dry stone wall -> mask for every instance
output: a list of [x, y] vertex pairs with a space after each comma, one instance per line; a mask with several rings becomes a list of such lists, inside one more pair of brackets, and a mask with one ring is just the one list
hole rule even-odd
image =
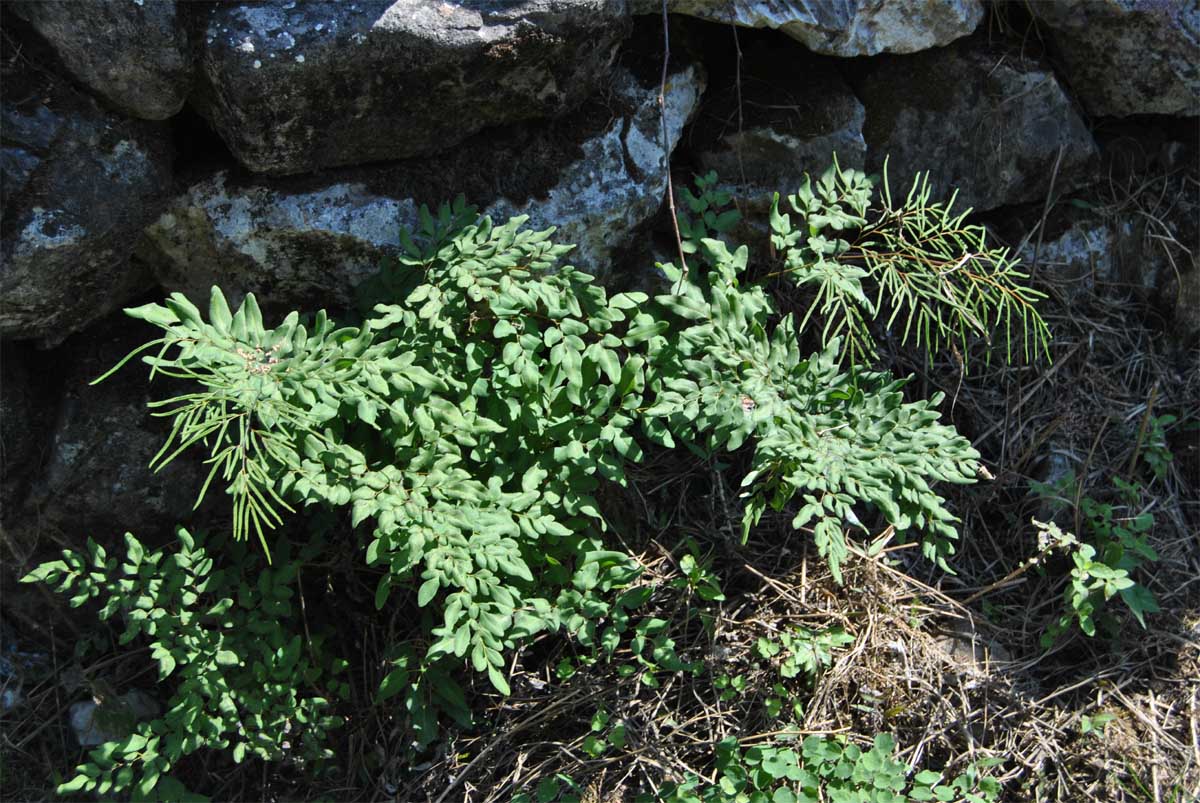
[[[85, 384], [146, 333], [114, 311], [177, 290], [202, 300], [215, 282], [233, 296], [254, 291], [269, 312], [324, 306], [336, 314], [355, 305], [355, 288], [398, 243], [400, 226], [413, 222], [417, 208], [459, 195], [499, 218], [519, 214], [577, 244], [573, 262], [615, 284], [641, 284], [671, 235], [663, 203], [668, 168], [681, 185], [695, 172], [718, 171], [729, 186], [759, 205], [825, 166], [835, 150], [842, 163], [878, 170], [887, 156], [898, 189], [916, 169], [929, 170], [935, 189], [998, 219], [1106, 181], [1104, 130], [1123, 117], [1149, 147], [1148, 164], [1195, 172], [1195, 142], [1172, 132], [1193, 130], [1198, 114], [1198, 22], [1194, 3], [1073, 0], [991, 6], [979, 0], [766, 0], [666, 0], [672, 57], [662, 84], [663, 29], [661, 0], [461, 0], [201, 2], [6, 2], [0, 12], [4, 90], [0, 122], [0, 339], [0, 437], [3, 441], [3, 527], [26, 544], [49, 532], [78, 540], [78, 526], [159, 528], [188, 514], [197, 466], [183, 462], [162, 477], [145, 468], [164, 432], [143, 406], [150, 392], [134, 370], [96, 389]], [[1195, 259], [1174, 261], [1146, 274], [1147, 291], [1161, 293], [1184, 339], [1197, 336]], [[1076, 226], [1044, 237], [1040, 252], [1064, 266], [1119, 238], [1112, 231]]]

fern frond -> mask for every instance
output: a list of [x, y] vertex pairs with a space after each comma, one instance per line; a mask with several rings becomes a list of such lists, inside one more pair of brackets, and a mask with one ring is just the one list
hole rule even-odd
[[912, 340], [929, 352], [955, 341], [966, 359], [968, 337], [979, 337], [992, 347], [998, 338], [1004, 344], [1006, 360], [1012, 362], [1015, 335], [1012, 326], [1014, 316], [1020, 323], [1019, 342], [1026, 362], [1048, 355], [1049, 330], [1034, 304], [1045, 295], [1025, 285], [1028, 275], [1019, 271], [1007, 249], [990, 245], [984, 227], [965, 223], [970, 210], [952, 214], [953, 196], [946, 204], [931, 202], [928, 173], [919, 175], [903, 204], [894, 208], [887, 198], [873, 223], [861, 232], [845, 256], [848, 263], [863, 266], [876, 286], [875, 305], [878, 310], [890, 310], [885, 326], [890, 330], [898, 319], [903, 323], [902, 344]]
[[1012, 362], [1014, 341], [1020, 341], [1021, 353], [1026, 362], [1048, 355], [1049, 329], [1034, 306], [1044, 295], [1024, 284], [1029, 277], [1018, 270], [1007, 249], [990, 245], [985, 228], [965, 222], [970, 210], [953, 214], [954, 196], [946, 203], [932, 202], [928, 173], [919, 174], [903, 202], [895, 205], [884, 164], [882, 204], [876, 209], [867, 208], [874, 182], [855, 170], [840, 170], [836, 161], [814, 188], [809, 179], [787, 200], [800, 219], [794, 227], [790, 213], [780, 212], [778, 196], [771, 210], [772, 244], [783, 255], [784, 273], [799, 286], [815, 286], [815, 296], [804, 315], [805, 324], [815, 315], [823, 320], [822, 340], [843, 336], [843, 355], [852, 365], [875, 354], [876, 346], [869, 323], [880, 319], [887, 330], [900, 329], [900, 341], [924, 348], [931, 358], [935, 349], [955, 343], [966, 360], [968, 338], [979, 337], [991, 347], [997, 339], [1003, 341], [1006, 359]]

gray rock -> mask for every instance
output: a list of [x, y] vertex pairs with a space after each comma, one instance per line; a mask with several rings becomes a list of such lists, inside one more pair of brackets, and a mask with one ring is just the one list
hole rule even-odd
[[1019, 254], [1023, 270], [1037, 270], [1039, 275], [1051, 276], [1070, 298], [1078, 298], [1094, 293], [1097, 285], [1115, 282], [1118, 277], [1115, 255], [1118, 237], [1111, 227], [1100, 221], [1081, 221], [1075, 223], [1060, 235], [1042, 241], [1040, 246], [1035, 242], [1028, 242]]
[[[86, 536], [108, 544], [127, 531], [149, 540], [171, 532], [177, 522], [194, 520], [193, 505], [207, 473], [198, 450], [189, 450], [156, 474], [147, 466], [168, 436], [169, 423], [152, 416], [147, 402], [176, 395], [188, 384], [159, 377], [148, 383], [148, 368], [136, 359], [99, 385], [88, 385], [133, 349], [158, 335], [158, 329], [116, 314], [41, 359], [61, 370], [61, 393], [42, 457], [35, 462], [22, 509], [5, 512], [5, 530], [17, 544], [35, 544], [40, 537], [50, 543], [81, 543]], [[201, 512], [225, 509], [226, 501], [218, 480]]]
[[866, 108], [865, 138], [868, 146], [868, 166], [873, 172], [882, 168], [885, 157], [890, 155], [889, 174], [894, 197], [903, 198], [916, 172], [929, 170], [934, 200], [948, 199], [954, 188], [958, 190], [956, 208], [992, 209], [1004, 205], [1045, 199], [1060, 149], [1062, 156], [1054, 182], [1056, 194], [1090, 183], [1097, 159], [1096, 143], [1052, 72], [1043, 66], [1023, 62], [1013, 54], [990, 52], [975, 39], [911, 57], [882, 57], [863, 80], [858, 93]]
[[269, 185], [229, 186], [225, 172], [195, 184], [146, 230], [146, 260], [154, 265], [161, 285], [171, 291], [181, 291], [195, 299], [207, 298], [211, 285], [223, 287], [233, 304], [250, 291], [271, 310], [353, 307], [355, 286], [375, 272], [382, 257], [397, 251], [401, 225], [415, 225], [417, 208], [410, 198], [394, 199], [377, 194], [358, 181], [341, 181], [309, 191]]
[[[692, 128], [692, 150], [703, 171], [716, 171], [726, 185], [753, 203], [768, 204], [774, 191], [784, 195], [797, 191], [806, 173], [818, 178], [831, 163], [835, 152], [842, 167], [863, 168], [867, 149], [863, 134], [865, 109], [842, 78], [829, 68], [809, 67], [800, 76], [784, 77], [780, 84], [795, 91], [784, 95], [755, 97], [749, 85], [741, 94], [742, 115], [741, 130], [738, 125], [738, 96], [732, 89], [705, 101], [703, 118]], [[805, 92], [805, 86], [821, 86], [820, 93]]]
[[607, 74], [619, 43], [631, 28], [623, 0], [533, 0], [454, 3], [426, 0], [366, 1], [354, 2], [315, 2], [254, 5], [214, 5], [208, 17], [202, 48], [200, 88], [195, 102], [242, 163], [258, 173], [293, 174], [328, 167], [396, 159], [449, 148], [487, 126], [561, 114], [591, 94]]
[[934, 643], [943, 653], [942, 657], [959, 671], [966, 673], [977, 673], [985, 671], [995, 664], [1006, 664], [1012, 661], [1012, 655], [1003, 644], [980, 633], [972, 622], [964, 618], [954, 620], [944, 633], [934, 638]]
[[147, 692], [140, 690], [133, 690], [112, 698], [83, 701], [72, 704], [69, 709], [69, 720], [80, 747], [92, 747], [125, 738], [132, 733], [137, 723], [155, 718], [161, 710], [159, 703]]
[[664, 199], [669, 156], [696, 109], [705, 85], [698, 67], [689, 66], [670, 75], [665, 101], [668, 148], [664, 153], [662, 115], [657, 103], [658, 87], [641, 84], [631, 73], [621, 73], [613, 85], [613, 94], [632, 110], [628, 116], [613, 120], [603, 132], [582, 143], [582, 157], [565, 168], [546, 199], [535, 198], [518, 201], [502, 197], [488, 206], [485, 212], [500, 221], [518, 215], [528, 215], [531, 228], [557, 227], [556, 240], [577, 245], [566, 259], [581, 269], [602, 278], [611, 274], [614, 254], [628, 244], [636, 229], [656, 213]]
[[48, 153], [62, 126], [62, 118], [43, 103], [22, 104], [4, 103], [0, 108], [0, 132], [3, 138], [3, 144], [0, 148], [0, 206], [7, 214], [9, 201], [19, 196], [28, 185], [31, 177]]
[[[668, 12], [692, 16], [715, 22], [730, 23], [745, 27], [776, 29], [797, 40], [816, 53], [842, 57], [867, 56], [883, 53], [911, 53], [947, 44], [974, 31], [984, 16], [981, 0], [922, 0], [918, 2], [897, 2], [893, 0], [701, 0], [668, 0]], [[661, 0], [633, 0], [635, 14], [661, 13]]]
[[150, 284], [150, 275], [128, 260], [138, 232], [159, 214], [169, 191], [171, 171], [167, 134], [161, 125], [119, 118], [60, 85], [36, 94], [29, 106], [5, 106], [4, 219], [0, 226], [0, 297], [0, 337], [36, 340], [51, 347], [111, 311]]
[[1062, 65], [1064, 79], [1091, 115], [1119, 116], [1146, 113], [1200, 116], [1200, 4], [1176, 0], [1042, 0], [1028, 5]]
[[[1192, 209], [1182, 197], [1175, 202], [1183, 208], [1170, 210], [1151, 227], [1145, 220], [1108, 209], [1100, 216], [1074, 220], [1065, 230], [1043, 239], [1039, 247], [1036, 241], [1028, 242], [1020, 252], [1023, 269], [1050, 280], [1068, 304], [1085, 301], [1089, 296], [1098, 295], [1128, 299], [1131, 293], [1153, 304], [1161, 314], [1166, 329], [1177, 343], [1186, 347], [1200, 335], [1200, 271], [1195, 260], [1183, 251], [1179, 243], [1189, 241], [1188, 235], [1180, 231]], [[1178, 191], [1171, 184], [1163, 193]]]
[[1044, 243], [1038, 264], [1057, 258], [1066, 263], [1066, 276], [1088, 274], [1084, 280], [1085, 290], [1123, 294], [1132, 289], [1149, 298], [1179, 276], [1178, 268], [1186, 265], [1186, 257], [1174, 266], [1168, 253], [1153, 236], [1154, 230], [1141, 221], [1111, 215], [1103, 218], [1103, 222], [1081, 221], [1050, 243]]
[[189, 91], [192, 77], [192, 62], [187, 33], [173, 0], [115, 0], [108, 2], [13, 2], [9, 7], [16, 15], [25, 19], [53, 46], [63, 63], [78, 80], [128, 115], [151, 120], [163, 120], [179, 112]]
[[[397, 252], [401, 226], [415, 227], [419, 203], [435, 205], [460, 193], [500, 222], [517, 215], [530, 215], [530, 227], [558, 226], [557, 240], [579, 244], [568, 259], [580, 268], [600, 274], [608, 274], [615, 251], [627, 243], [634, 230], [657, 211], [664, 197], [667, 161], [661, 143], [661, 120], [657, 102], [658, 86], [619, 69], [605, 99], [552, 126], [533, 130], [522, 127], [473, 139], [451, 154], [372, 169], [348, 169], [311, 180], [260, 179], [238, 186], [224, 173], [195, 184], [146, 230], [145, 259], [154, 265], [161, 285], [203, 300], [214, 283], [236, 298], [252, 291], [268, 311], [353, 307], [355, 286], [375, 272], [382, 257]], [[668, 143], [673, 148], [696, 106], [704, 85], [698, 66], [673, 71], [666, 96]], [[533, 166], [522, 173], [521, 159]]]
[[0, 112], [0, 124], [3, 128], [3, 140], [18, 143], [22, 146], [36, 152], [46, 152], [57, 137], [63, 122], [61, 117], [44, 104], [24, 104], [20, 105], [5, 103]]

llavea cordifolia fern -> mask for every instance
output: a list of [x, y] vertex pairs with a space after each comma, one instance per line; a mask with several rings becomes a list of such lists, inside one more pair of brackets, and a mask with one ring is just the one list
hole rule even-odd
[[[905, 403], [899, 379], [838, 360], [845, 341], [830, 336], [818, 354], [802, 355], [796, 320], [779, 314], [763, 287], [747, 281], [749, 250], [714, 238], [737, 221], [707, 176], [682, 222], [690, 266], [661, 265], [672, 289], [652, 299], [640, 292], [609, 294], [587, 275], [558, 262], [571, 248], [522, 227], [523, 217], [498, 226], [460, 201], [433, 214], [422, 208], [419, 231], [403, 233], [401, 253], [360, 289], [369, 309], [361, 326], [338, 327], [321, 311], [306, 325], [294, 311], [277, 328], [266, 328], [253, 295], [232, 312], [221, 289], [213, 288], [206, 315], [182, 294], [126, 312], [161, 328], [163, 335], [135, 352], [156, 372], [192, 381], [196, 389], [152, 405], [173, 427], [154, 464], [160, 467], [188, 448], [205, 448], [210, 469], [199, 495], [219, 480], [233, 500], [233, 535], [262, 541], [299, 505], [344, 509], [361, 536], [365, 561], [380, 570], [376, 607], [417, 601], [425, 630], [389, 652], [394, 662], [378, 696], [401, 695], [418, 741], [433, 739], [438, 709], [467, 720], [466, 698], [451, 673], [466, 662], [507, 694], [506, 654], [538, 631], [565, 629], [587, 645], [597, 638], [597, 622], [612, 610], [611, 592], [637, 576], [635, 559], [606, 540], [606, 519], [594, 493], [603, 482], [625, 484], [625, 464], [642, 458], [640, 435], [668, 447], [682, 441], [700, 450], [752, 449], [752, 469], [743, 479], [747, 537], [767, 506], [779, 509], [800, 496], [794, 525], [810, 532], [836, 574], [847, 554], [846, 529], [873, 507], [900, 533], [921, 537], [927, 555], [944, 566], [956, 531], [935, 483], [973, 481], [979, 454], [935, 412], [941, 398]], [[998, 301], [981, 290], [933, 300], [918, 292], [896, 294], [889, 276], [912, 268], [870, 251], [910, 218], [887, 202], [875, 223], [866, 216], [871, 185], [858, 173], [835, 171], [792, 202], [805, 217], [799, 233], [776, 207], [771, 216], [777, 261], [803, 283], [822, 275], [820, 310], [851, 309], [861, 322], [889, 306], [921, 313], [934, 303], [950, 305], [922, 339], [972, 331]], [[979, 238], [963, 243], [976, 275], [986, 274], [1012, 298], [1030, 301], [1003, 259], [989, 257]], [[923, 216], [923, 249], [952, 249], [962, 227], [936, 211]], [[826, 329], [863, 340], [852, 323]], [[944, 282], [973, 282], [935, 267]], [[845, 243], [824, 231], [861, 234]], [[1045, 331], [1035, 311], [1023, 308], [1039, 332]], [[78, 584], [103, 582], [84, 574]]]

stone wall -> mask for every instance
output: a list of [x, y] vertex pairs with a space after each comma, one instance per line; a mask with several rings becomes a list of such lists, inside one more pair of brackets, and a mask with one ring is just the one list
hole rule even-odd
[[[86, 384], [148, 333], [117, 310], [177, 289], [202, 300], [214, 282], [234, 296], [253, 291], [269, 310], [352, 306], [355, 288], [398, 243], [400, 226], [414, 222], [420, 203], [436, 204], [460, 194], [493, 216], [529, 215], [533, 226], [557, 226], [577, 265], [617, 285], [643, 282], [670, 227], [663, 211], [667, 170], [681, 183], [712, 168], [753, 203], [793, 189], [806, 171], [821, 172], [835, 150], [842, 162], [878, 171], [887, 156], [895, 192], [918, 170], [929, 170], [935, 190], [1000, 221], [1012, 210], [1049, 208], [1112, 177], [1106, 131], [1118, 123], [1140, 147], [1145, 170], [1195, 171], [1200, 19], [1195, 3], [1068, 0], [989, 6], [978, 0], [667, 0], [671, 53], [663, 84], [663, 8], [660, 0], [434, 0], [226, 3], [118, 0], [3, 5], [2, 199], [0, 290], [2, 489], [4, 529], [31, 550], [41, 539], [78, 541], [93, 528], [162, 528], [189, 515], [198, 466], [183, 461], [157, 476], [145, 469], [164, 433], [143, 403], [166, 394], [133, 369], [96, 388]], [[1197, 335], [1198, 271], [1186, 260], [1123, 277], [1164, 300], [1184, 339]], [[1046, 239], [1041, 253], [1066, 265], [1131, 234], [1118, 224], [1098, 232], [1075, 224]]]

